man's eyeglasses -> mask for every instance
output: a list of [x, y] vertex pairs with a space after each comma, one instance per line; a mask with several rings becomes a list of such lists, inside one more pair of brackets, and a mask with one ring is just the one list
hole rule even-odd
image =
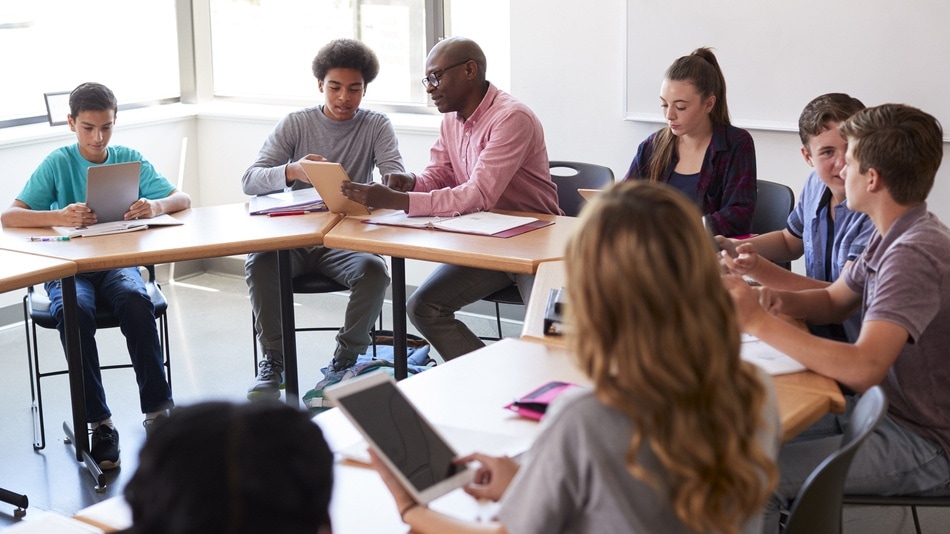
[[445, 72], [451, 69], [465, 64], [472, 59], [466, 59], [466, 60], [432, 72], [422, 79], [421, 82], [426, 88], [430, 87], [440, 87], [441, 79]]

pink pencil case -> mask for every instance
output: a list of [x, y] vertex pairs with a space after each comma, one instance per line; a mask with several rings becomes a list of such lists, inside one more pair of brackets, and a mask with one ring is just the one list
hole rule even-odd
[[576, 384], [556, 381], [551, 381], [508, 404], [505, 408], [513, 411], [523, 417], [539, 421], [543, 418], [550, 403], [560, 395], [569, 390], [578, 387]]

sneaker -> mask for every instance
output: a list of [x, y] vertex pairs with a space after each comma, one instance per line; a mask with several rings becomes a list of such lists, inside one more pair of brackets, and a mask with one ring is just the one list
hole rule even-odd
[[342, 371], [351, 367], [357, 363], [357, 358], [345, 359], [334, 357], [330, 365], [332, 371], [337, 372]]
[[117, 468], [120, 464], [119, 454], [120, 450], [119, 445], [119, 438], [117, 430], [104, 424], [101, 424], [92, 431], [92, 444], [90, 455], [102, 470], [108, 470]]
[[283, 363], [281, 359], [266, 357], [259, 364], [259, 371], [254, 383], [248, 389], [247, 398], [251, 400], [262, 398], [278, 398], [280, 394], [279, 390], [284, 387]]
[[156, 425], [160, 426], [163, 420], [168, 418], [167, 414], [161, 414], [156, 417], [151, 419], [145, 419], [143, 422], [143, 426], [145, 430], [147, 440], [150, 437], [156, 427]]

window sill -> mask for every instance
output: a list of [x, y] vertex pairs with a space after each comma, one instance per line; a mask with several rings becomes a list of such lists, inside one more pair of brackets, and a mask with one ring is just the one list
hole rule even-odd
[[[139, 126], [180, 120], [184, 118], [231, 120], [245, 122], [252, 121], [273, 124], [287, 114], [301, 108], [297, 106], [286, 106], [218, 101], [201, 104], [173, 104], [121, 111], [117, 127]], [[41, 123], [0, 129], [0, 148], [8, 148], [61, 138], [72, 139], [74, 135], [66, 124], [52, 127], [45, 123]], [[420, 134], [438, 134], [442, 116], [437, 114], [388, 113], [397, 133]]]

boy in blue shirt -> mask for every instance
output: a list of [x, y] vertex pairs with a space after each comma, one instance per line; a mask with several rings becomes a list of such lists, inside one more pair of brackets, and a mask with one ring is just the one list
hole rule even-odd
[[[799, 132], [802, 143], [801, 152], [806, 162], [814, 169], [807, 179], [794, 210], [787, 219], [787, 228], [740, 241], [717, 236], [717, 242], [730, 254], [723, 254], [724, 262], [732, 273], [748, 276], [763, 285], [779, 290], [799, 290], [825, 287], [836, 280], [863, 251], [873, 231], [873, 225], [867, 215], [849, 209], [845, 200], [845, 189], [842, 177], [847, 142], [838, 130], [838, 125], [865, 107], [859, 100], [843, 93], [830, 93], [819, 96], [807, 104], [799, 117]], [[851, 341], [856, 340], [860, 330], [861, 315], [859, 310], [842, 324], [810, 325], [812, 332], [823, 337]], [[797, 259], [804, 254], [807, 278], [775, 265]], [[771, 261], [758, 261], [759, 255]]]
[[[111, 90], [99, 83], [84, 83], [73, 90], [69, 99], [70, 112], [67, 118], [70, 129], [76, 133], [78, 143], [55, 150], [37, 168], [11, 206], [3, 212], [0, 221], [6, 227], [82, 226], [97, 223], [97, 215], [85, 204], [86, 170], [93, 165], [141, 161], [139, 197], [124, 215], [124, 219], [144, 219], [189, 208], [191, 201], [188, 195], [179, 191], [135, 150], [120, 146], [108, 147], [117, 111], [117, 101]], [[139, 386], [141, 409], [146, 416], [145, 425], [147, 431], [154, 420], [174, 405], [163, 369], [163, 358], [152, 304], [137, 267], [76, 274], [77, 308], [83, 364], [86, 415], [92, 429], [91, 455], [103, 470], [119, 467], [119, 438], [113, 424], [103, 388], [95, 339], [95, 312], [97, 299], [110, 300], [126, 339]], [[45, 283], [61, 339], [64, 344], [61, 280]]]

